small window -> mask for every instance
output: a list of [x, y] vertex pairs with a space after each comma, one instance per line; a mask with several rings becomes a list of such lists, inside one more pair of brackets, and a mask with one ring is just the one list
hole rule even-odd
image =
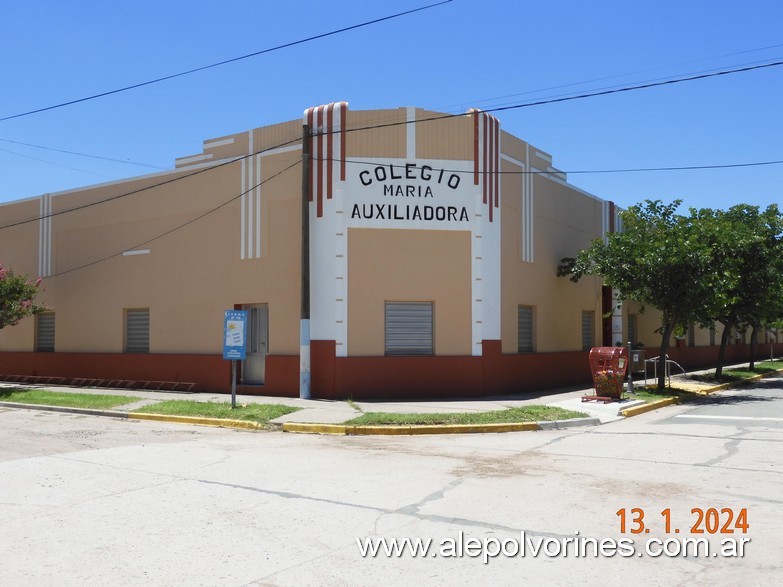
[[533, 307], [520, 305], [518, 308], [518, 353], [530, 353], [534, 352], [534, 338]]
[[126, 310], [125, 319], [125, 353], [149, 353], [149, 308], [144, 309], [132, 309]]
[[628, 339], [632, 344], [636, 344], [638, 342], [637, 325], [637, 314], [629, 314], [627, 326], [628, 330]]
[[54, 352], [55, 348], [55, 314], [51, 312], [36, 314], [36, 352]]
[[433, 355], [433, 302], [385, 302], [385, 355]]
[[696, 326], [692, 321], [688, 326], [687, 335], [687, 346], [691, 347], [695, 347], [695, 336]]
[[715, 346], [716, 344], [716, 329], [714, 324], [710, 327], [709, 332], [709, 342], [710, 346]]
[[582, 351], [589, 351], [594, 345], [595, 336], [594, 335], [595, 315], [595, 311], [582, 311]]

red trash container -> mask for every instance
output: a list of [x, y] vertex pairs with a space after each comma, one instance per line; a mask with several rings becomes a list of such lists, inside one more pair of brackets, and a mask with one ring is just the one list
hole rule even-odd
[[594, 386], [596, 393], [596, 398], [619, 400], [622, 394], [623, 386], [628, 366], [628, 352], [626, 347], [594, 347], [589, 354], [589, 360]]

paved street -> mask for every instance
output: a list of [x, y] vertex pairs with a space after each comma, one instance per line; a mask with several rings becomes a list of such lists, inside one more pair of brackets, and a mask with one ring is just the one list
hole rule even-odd
[[[0, 585], [260, 585], [519, 584], [529, 580], [544, 584], [665, 585], [778, 584], [783, 516], [783, 436], [778, 422], [783, 404], [781, 378], [746, 390], [718, 393], [720, 401], [700, 406], [676, 406], [598, 427], [507, 434], [416, 437], [339, 437], [241, 431], [0, 408]], [[497, 556], [484, 565], [481, 556], [453, 556], [441, 552], [422, 558], [361, 557], [356, 541], [367, 537], [452, 539], [488, 541], [528, 540], [525, 556]], [[687, 537], [694, 523], [716, 549], [724, 538], [750, 538], [742, 556], [653, 557], [642, 548], [646, 540]], [[634, 539], [634, 556], [547, 555], [530, 551], [537, 544], [546, 544], [551, 555], [564, 539]], [[734, 534], [710, 534], [706, 520], [699, 525], [692, 508], [710, 509], [732, 509]], [[636, 523], [631, 508], [642, 508], [648, 533], [630, 534]], [[749, 531], [742, 535], [735, 518], [746, 507]], [[625, 509], [627, 533], [621, 534], [618, 511]], [[668, 508], [672, 528], [665, 534], [663, 511]]]

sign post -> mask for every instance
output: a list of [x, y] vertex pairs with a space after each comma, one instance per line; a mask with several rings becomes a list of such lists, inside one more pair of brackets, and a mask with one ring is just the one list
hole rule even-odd
[[243, 310], [226, 310], [224, 318], [224, 335], [223, 358], [232, 362], [231, 377], [231, 383], [232, 409], [236, 408], [236, 360], [246, 360], [247, 320], [247, 311]]

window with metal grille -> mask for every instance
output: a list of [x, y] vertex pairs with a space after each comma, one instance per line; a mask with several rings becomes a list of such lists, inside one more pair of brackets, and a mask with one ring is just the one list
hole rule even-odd
[[52, 311], [45, 313], [36, 314], [36, 352], [54, 352], [55, 348], [55, 315]]
[[125, 353], [149, 353], [149, 308], [143, 309], [127, 309], [125, 315]]
[[520, 305], [518, 308], [518, 353], [530, 353], [534, 352], [534, 340], [533, 307]]
[[433, 302], [385, 302], [385, 355], [433, 355]]
[[637, 336], [637, 314], [628, 314], [628, 321], [627, 325], [628, 329], [628, 341], [635, 345], [638, 341]]
[[594, 335], [595, 313], [594, 311], [582, 311], [582, 350], [590, 350], [594, 345]]
[[688, 326], [687, 333], [687, 346], [691, 347], [695, 346], [695, 336], [696, 326], [692, 321]]

